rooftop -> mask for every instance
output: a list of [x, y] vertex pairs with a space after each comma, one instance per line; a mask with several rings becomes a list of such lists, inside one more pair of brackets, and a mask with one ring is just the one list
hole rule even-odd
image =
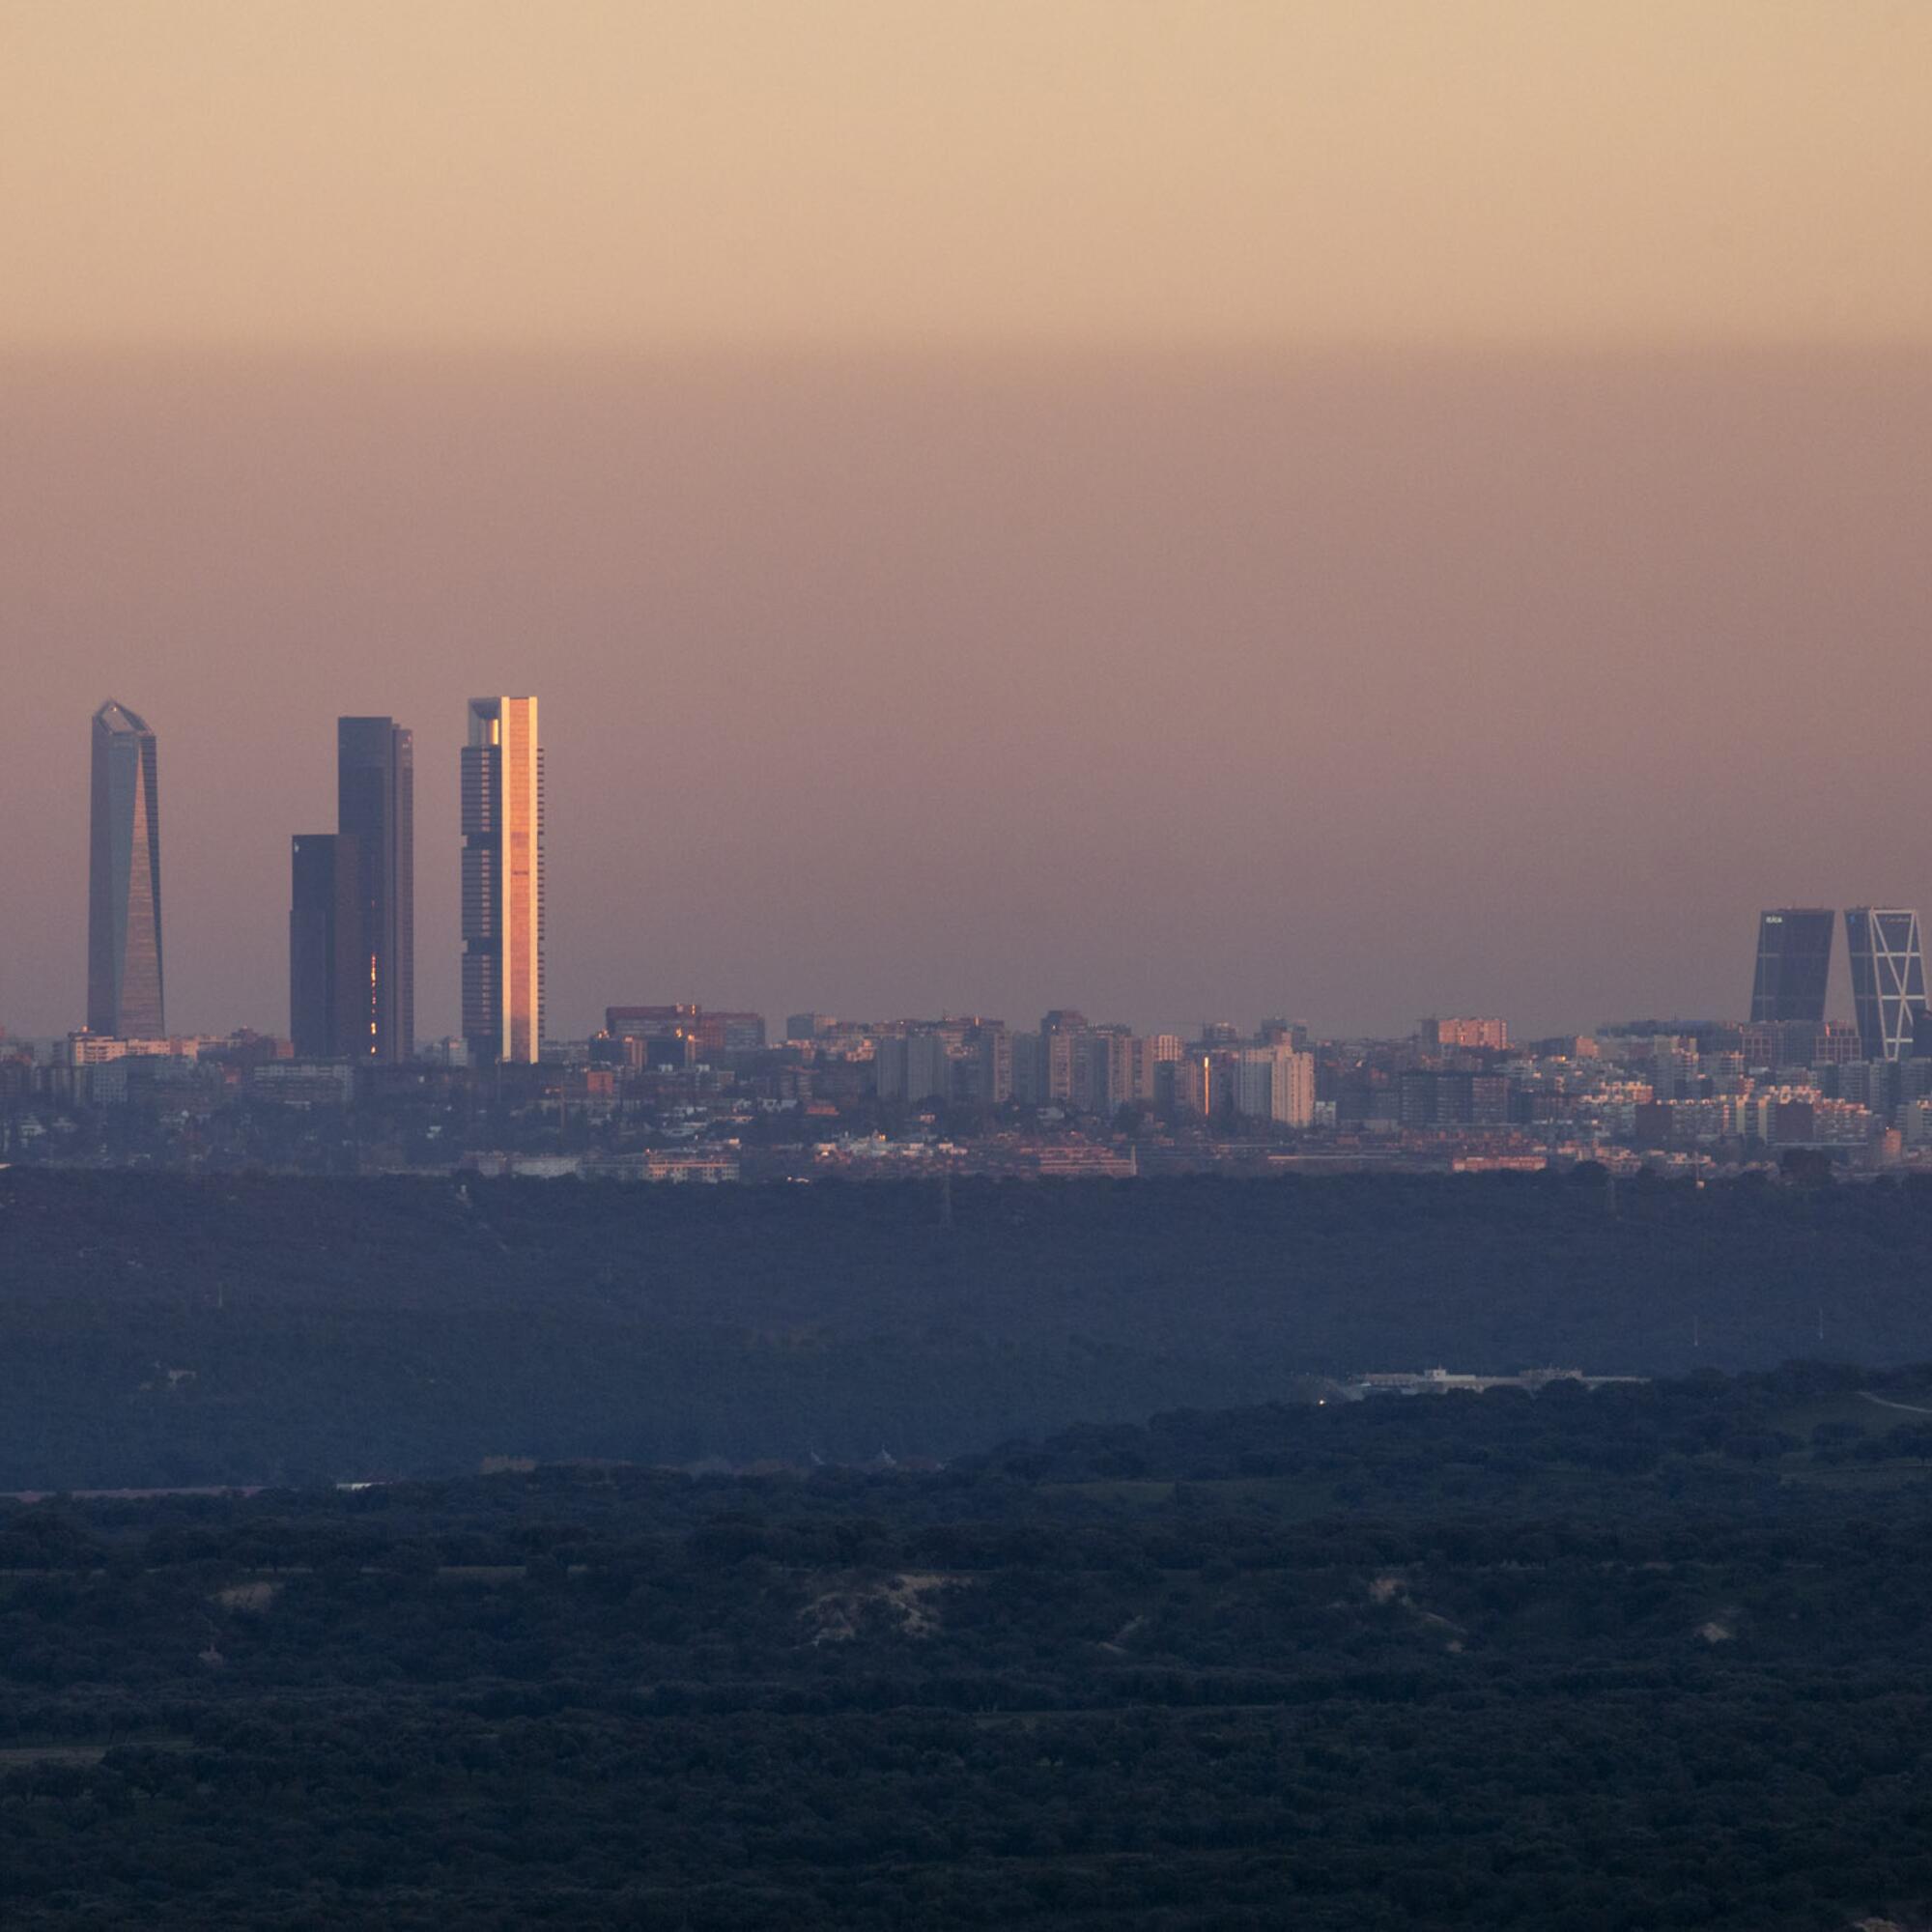
[[141, 717], [117, 701], [108, 698], [96, 712], [94, 721], [97, 725], [114, 733], [150, 734], [150, 728]]

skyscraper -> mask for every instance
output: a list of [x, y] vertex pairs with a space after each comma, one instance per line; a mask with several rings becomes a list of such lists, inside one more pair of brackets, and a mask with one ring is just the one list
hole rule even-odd
[[1862, 1052], [1867, 1061], [1893, 1061], [1910, 1054], [1917, 1015], [1926, 1008], [1926, 987], [1918, 913], [1907, 909], [1848, 908], [1845, 918], [1855, 1011]]
[[[1315, 1056], [1297, 1051], [1288, 1042], [1245, 1046], [1236, 1050], [1234, 1070], [1236, 1111], [1244, 1117], [1294, 1127], [1306, 1127], [1313, 1122], [1315, 1100]], [[1437, 1082], [1474, 1076], [1418, 1076]]]
[[535, 696], [472, 697], [469, 706], [469, 733], [461, 757], [463, 972], [463, 1030], [473, 1061], [535, 1063], [541, 1056], [545, 1024], [543, 831], [544, 771]]
[[165, 1035], [156, 736], [142, 718], [111, 699], [94, 714], [92, 733], [87, 1027], [93, 1033], [121, 1037], [159, 1037]]
[[1830, 972], [1834, 916], [1831, 909], [1786, 907], [1761, 912], [1749, 1019], [1755, 1023], [1801, 1021], [1816, 1024], [1824, 1020]]
[[353, 839], [357, 868], [355, 942], [359, 986], [356, 1057], [391, 1062], [410, 1059], [413, 1052], [413, 820], [412, 733], [387, 717], [343, 717], [338, 720], [338, 834]]
[[296, 1056], [305, 1059], [340, 1059], [368, 1055], [367, 977], [360, 951], [362, 930], [358, 856], [355, 838], [347, 835], [297, 835], [292, 841], [292, 900], [290, 922], [290, 1030]]

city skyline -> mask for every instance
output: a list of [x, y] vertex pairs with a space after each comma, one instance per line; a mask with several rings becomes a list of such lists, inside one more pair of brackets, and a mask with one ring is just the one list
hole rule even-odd
[[[288, 921], [286, 1037], [316, 1057], [413, 1058], [413, 733], [387, 717], [338, 717], [338, 819], [339, 835], [295, 835]], [[470, 698], [461, 764], [463, 1040], [479, 1059], [537, 1060], [547, 1039], [545, 765], [533, 696]], [[93, 717], [87, 1031], [145, 1038], [138, 1027], [97, 1025], [128, 1012], [164, 1037], [159, 999], [158, 813], [154, 732], [138, 715], [110, 699]], [[1925, 1007], [1926, 985], [1916, 909], [1858, 907], [1845, 911], [1850, 1010], [1866, 1058], [1890, 1061], [1911, 1050], [1914, 1014]], [[1833, 986], [1833, 910], [1786, 905], [1760, 912], [1749, 999], [1737, 1009], [1752, 1023], [1820, 1023]], [[131, 912], [135, 987], [131, 1006], [120, 996]], [[911, 1002], [895, 1009], [899, 1016], [964, 1010], [950, 1003]], [[1050, 1009], [1041, 1024], [1045, 1036], [1057, 1032], [1063, 1010]], [[111, 915], [117, 882], [123, 916], [118, 928]], [[1085, 1029], [1084, 1014], [1067, 1009], [1068, 1027]], [[147, 854], [145, 867], [126, 863], [137, 849]], [[365, 856], [372, 844], [384, 857], [374, 867]], [[145, 963], [153, 952], [152, 1000]]]
[[[1741, 923], [1768, 904], [1925, 903], [1932, 866], [1917, 814], [1910, 718], [1804, 698], [1821, 635], [1849, 685], [1887, 685], [1932, 633], [1932, 566], [1910, 512], [1932, 436], [1932, 365], [1671, 372], [1606, 364], [1507, 377], [1492, 368], [1096, 373], [791, 372], [501, 371], [486, 406], [458, 375], [406, 384], [382, 372], [53, 376], [11, 389], [0, 487], [29, 572], [13, 624], [29, 645], [0, 724], [0, 892], [47, 910], [0, 958], [0, 1024], [45, 1034], [70, 1025], [79, 921], [71, 718], [124, 689], [170, 740], [167, 891], [170, 926], [222, 939], [168, 960], [172, 1024], [283, 1023], [289, 832], [326, 828], [329, 718], [381, 712], [412, 723], [424, 770], [457, 763], [466, 690], [539, 690], [556, 747], [553, 1011], [577, 1031], [642, 971], [656, 992], [737, 1007], [1041, 1011], [1071, 1001], [1150, 1026], [1291, 1005], [1337, 1031], [1377, 1031], [1435, 1005], [1500, 1007], [1540, 1032], [1663, 1006], [1734, 1009]], [[437, 781], [420, 803], [422, 933], [455, 929], [455, 801]], [[419, 963], [418, 1032], [460, 1031], [459, 968], [439, 941]], [[1785, 785], [1736, 783], [1737, 756], [1792, 774]], [[218, 529], [244, 575], [201, 568]], [[1861, 774], [1855, 791], [1796, 781], [1842, 767]]]
[[0, 0], [0, 1391], [9, 1869], [21, 1923], [916, 1925], [1702, 1926], [1932, 1928], [1916, 1596], [1932, 1431], [1932, 993], [1922, 944], [1932, 875], [1916, 690], [1932, 635], [1932, 0]]
[[[26, 1033], [67, 1023], [76, 938], [68, 718], [125, 689], [166, 724], [170, 779], [168, 879], [170, 1021], [274, 1025], [285, 1005], [288, 833], [325, 829], [316, 719], [379, 713], [410, 722], [432, 775], [461, 755], [450, 692], [539, 690], [558, 747], [553, 1010], [577, 1031], [627, 984], [740, 1007], [1040, 1011], [1071, 1000], [1151, 1027], [1212, 1009], [1305, 1010], [1338, 1032], [1383, 1028], [1433, 1004], [1499, 1006], [1538, 1030], [1668, 1005], [1731, 1008], [1740, 919], [1761, 906], [1928, 900], [1912, 713], [1857, 695], [1910, 687], [1932, 628], [1932, 567], [1920, 513], [1932, 439], [1932, 159], [1919, 95], [1932, 14], [1877, 0], [1778, 6], [1255, 5], [752, 0], [724, 10], [617, 0], [549, 11], [428, 0], [402, 18], [367, 0], [270, 17], [238, 0], [73, 0], [16, 14], [0, 66], [0, 511], [11, 701], [0, 713], [0, 897], [45, 910], [0, 956], [0, 1016]], [[462, 916], [440, 780], [422, 798], [418, 1031], [461, 1030], [460, 965], [427, 940]]]
[[[385, 716], [337, 718], [339, 834], [293, 837], [288, 945], [288, 1037], [298, 1057], [412, 1060], [414, 843], [412, 732]], [[535, 696], [470, 698], [461, 760], [463, 1044], [476, 1063], [539, 1061], [547, 1043], [545, 763]], [[154, 734], [138, 715], [110, 699], [93, 717], [88, 1033], [129, 1037], [165, 1037], [159, 995], [158, 819]], [[1849, 988], [1861, 1052], [1868, 1062], [1911, 1056], [1927, 993], [1917, 910], [1861, 906], [1845, 910]], [[1784, 905], [1760, 912], [1747, 1014], [1752, 1027], [1814, 1029], [1827, 1019], [1835, 917], [1830, 908]], [[1015, 1065], [1010, 1044], [985, 1072], [986, 1094], [1000, 1099], [1031, 1090], [1043, 1099], [1067, 1098], [1081, 1080], [1073, 1041], [1132, 1033], [1117, 1021], [1094, 1029], [1079, 1010], [1054, 1008], [1041, 1020], [1037, 1069]], [[1418, 1027], [1424, 1044], [1496, 1045], [1508, 1040], [1504, 1021], [1426, 1019]], [[1095, 1072], [1100, 1085], [1136, 1093], [1148, 1082], [1124, 1064]], [[677, 1016], [686, 1007], [607, 1007], [607, 1029], [617, 1014]], [[901, 1048], [896, 1083], [913, 1094], [922, 1077]], [[1286, 1036], [1288, 1021], [1264, 1021], [1259, 1045]], [[1201, 1037], [1236, 1037], [1233, 1026], [1204, 1019]], [[765, 1034], [762, 1015], [713, 1013], [712, 1025], [742, 1018]]]
[[[149, 1041], [86, 1035], [0, 1052], [0, 1151], [36, 1164], [267, 1165], [290, 1172], [384, 1171], [707, 1184], [939, 1172], [1022, 1179], [1227, 1172], [1542, 1172], [1593, 1162], [1612, 1173], [1717, 1179], [1751, 1172], [1923, 1175], [1932, 1171], [1932, 1028], [1909, 986], [1895, 1014], [1881, 994], [1875, 1056], [1842, 1021], [1636, 1019], [1582, 1035], [1522, 1039], [1498, 1015], [1429, 1015], [1403, 1037], [1331, 1040], [1281, 1016], [1151, 1036], [1056, 1008], [1034, 1028], [979, 1015], [871, 1021], [807, 1011], [789, 1014], [778, 1038], [760, 1014], [677, 1003], [613, 1005], [594, 1037], [550, 1042], [539, 1065], [498, 1035], [430, 1044], [422, 1060], [398, 1068], [355, 1057], [319, 1061], [261, 1034]], [[1914, 915], [1858, 907], [1848, 919], [1854, 962], [1909, 962]], [[298, 853], [298, 896], [316, 914], [330, 881], [315, 850]], [[354, 867], [347, 854], [332, 882], [346, 903], [337, 931], [354, 927]], [[494, 699], [478, 708], [499, 728], [505, 722]]]

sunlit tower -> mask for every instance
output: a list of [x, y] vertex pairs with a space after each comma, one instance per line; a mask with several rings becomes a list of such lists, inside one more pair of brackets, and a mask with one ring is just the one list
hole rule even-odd
[[535, 696], [474, 697], [469, 701], [468, 741], [461, 755], [463, 983], [463, 1031], [473, 1062], [535, 1064], [541, 1056], [545, 1029], [543, 827], [544, 771]]

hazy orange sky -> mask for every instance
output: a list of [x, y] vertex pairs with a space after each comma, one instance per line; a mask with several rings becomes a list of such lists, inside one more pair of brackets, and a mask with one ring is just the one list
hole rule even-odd
[[455, 752], [470, 693], [536, 690], [552, 756], [554, 1021], [581, 1032], [606, 1002], [669, 999], [879, 1014], [978, 1009], [1028, 1023], [1056, 1003], [1152, 1026], [1287, 1010], [1327, 1031], [1407, 1028], [1424, 1010], [1482, 1008], [1552, 1031], [1643, 1009], [1736, 1010], [1760, 902], [1932, 901], [1919, 696], [1931, 622], [1932, 6], [1911, 4], [1333, 4], [840, 3], [0, 4], [0, 1025], [51, 1033], [82, 1014], [87, 714], [111, 693], [159, 730], [170, 1016], [176, 1026], [286, 1025], [287, 836], [329, 825], [334, 714], [391, 711], [418, 731], [419, 1032], [455, 1025]]
[[9, 265], [0, 337], [38, 343], [691, 344], [1282, 341], [1922, 340], [1932, 323], [1931, 9], [1920, 0], [7, 0], [0, 10], [0, 259]]

